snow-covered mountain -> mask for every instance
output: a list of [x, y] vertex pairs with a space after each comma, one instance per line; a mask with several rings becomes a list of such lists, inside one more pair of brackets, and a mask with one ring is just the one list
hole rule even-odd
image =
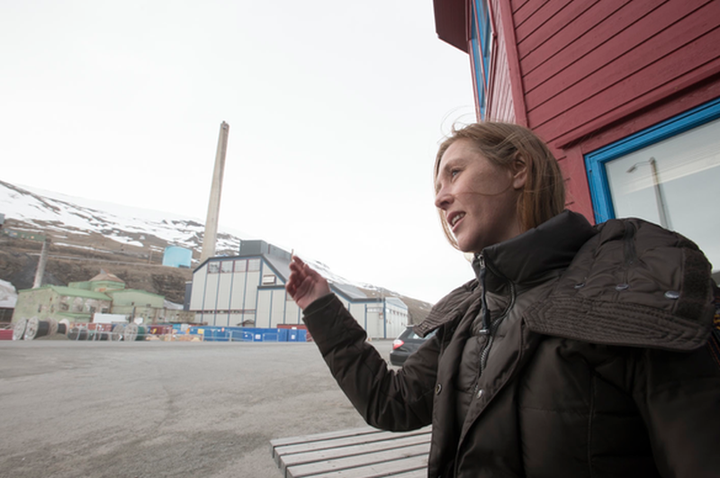
[[[150, 243], [161, 242], [200, 251], [204, 229], [204, 225], [197, 220], [166, 213], [122, 206], [109, 203], [88, 200], [40, 190], [28, 187], [19, 187], [0, 180], [0, 214], [4, 214], [6, 221], [12, 220], [16, 229], [52, 235], [58, 245], [71, 245], [62, 243], [62, 238], [70, 234], [88, 235], [95, 233], [118, 244], [140, 247], [149, 247]], [[232, 234], [218, 232], [217, 254], [232, 254], [238, 251], [240, 238]], [[150, 241], [153, 237], [160, 241]]]
[[[17, 186], [0, 180], [0, 214], [5, 214], [6, 227], [25, 232], [32, 232], [52, 236], [53, 244], [70, 248], [108, 252], [121, 249], [125, 254], [134, 250], [139, 255], [146, 254], [150, 251], [161, 253], [168, 244], [192, 249], [195, 261], [201, 253], [204, 225], [199, 220], [172, 214], [74, 197], [26, 186]], [[307, 260], [318, 272], [332, 282], [360, 288], [371, 295], [383, 293], [397, 295], [368, 284], [356, 283], [332, 273], [326, 265], [319, 261]], [[219, 230], [216, 251], [217, 255], [234, 255], [238, 253], [241, 239], [238, 235]]]

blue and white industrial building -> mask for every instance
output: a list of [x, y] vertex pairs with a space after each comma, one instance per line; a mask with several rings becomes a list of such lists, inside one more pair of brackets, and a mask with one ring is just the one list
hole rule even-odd
[[[196, 313], [195, 322], [211, 326], [232, 327], [240, 326], [262, 328], [272, 328], [302, 323], [302, 312], [286, 292], [284, 287], [290, 273], [291, 254], [261, 240], [241, 241], [239, 255], [233, 256], [211, 257], [194, 269], [190, 297], [189, 310]], [[394, 338], [411, 323], [408, 305], [399, 298], [329, 279], [331, 288], [371, 338]]]

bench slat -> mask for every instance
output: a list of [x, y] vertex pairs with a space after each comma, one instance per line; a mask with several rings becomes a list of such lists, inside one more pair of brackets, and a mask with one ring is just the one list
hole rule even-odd
[[350, 436], [339, 436], [333, 439], [316, 440], [312, 440], [302, 443], [274, 447], [274, 455], [286, 455], [331, 449], [362, 444], [376, 443], [395, 440], [399, 438], [417, 436], [424, 436], [429, 434], [429, 431], [422, 429], [409, 432], [396, 433], [394, 432], [386, 432], [377, 430], [373, 433], [368, 433]]
[[300, 453], [288, 454], [283, 455], [283, 464], [287, 467], [296, 465], [359, 455], [365, 455], [385, 451], [399, 449], [411, 446], [426, 444], [430, 442], [430, 438], [429, 434], [419, 435], [406, 437], [402, 437], [391, 440], [384, 440], [380, 442], [365, 443], [356, 445], [347, 446], [343, 446], [315, 451], [309, 451]]
[[286, 468], [286, 477], [291, 478], [303, 478], [308, 477], [319, 478], [323, 477], [364, 478], [371, 478], [388, 476], [392, 473], [406, 472], [421, 469], [427, 470], [427, 456], [429, 452], [430, 444], [426, 443], [409, 447], [359, 456], [350, 457], [290, 467]]
[[387, 432], [370, 427], [366, 427], [312, 435], [271, 440], [272, 455], [285, 478], [378, 478], [382, 477], [415, 478], [425, 477], [427, 473], [427, 465], [431, 436], [431, 427], [407, 432]]

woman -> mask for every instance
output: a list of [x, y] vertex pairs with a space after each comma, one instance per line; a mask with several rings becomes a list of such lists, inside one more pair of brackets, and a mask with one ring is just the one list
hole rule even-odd
[[593, 228], [581, 215], [564, 210], [563, 180], [556, 161], [545, 144], [523, 126], [498, 123], [478, 123], [457, 130], [440, 146], [435, 165], [436, 202], [448, 240], [463, 252], [473, 253], [476, 279], [456, 289], [435, 305], [427, 319], [414, 329], [422, 335], [438, 330], [398, 371], [390, 371], [361, 328], [330, 290], [326, 281], [296, 257], [286, 289], [304, 311], [304, 320], [339, 384], [369, 425], [398, 432], [433, 425], [428, 477], [575, 477], [720, 476], [720, 368], [708, 346], [714, 312], [709, 264], [695, 244], [677, 234], [638, 219], [612, 220]]

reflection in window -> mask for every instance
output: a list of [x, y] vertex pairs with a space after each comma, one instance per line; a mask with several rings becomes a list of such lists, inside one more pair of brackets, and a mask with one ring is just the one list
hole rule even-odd
[[720, 216], [715, 203], [718, 197], [717, 190], [720, 185], [720, 120], [715, 120], [605, 163], [608, 181], [615, 217], [638, 217], [664, 226], [680, 233], [697, 243], [706, 254], [716, 270], [720, 269]]
[[208, 272], [211, 273], [218, 273], [219, 271], [220, 266], [218, 262], [212, 262], [208, 263]]
[[493, 34], [487, 0], [475, 0], [472, 5], [473, 7], [471, 21], [471, 59], [473, 70], [481, 119], [485, 119], [485, 114], [489, 81], [489, 75], [493, 45]]
[[224, 273], [229, 273], [233, 272], [233, 262], [235, 261], [230, 260], [226, 260], [222, 262], [221, 263], [221, 272]]

